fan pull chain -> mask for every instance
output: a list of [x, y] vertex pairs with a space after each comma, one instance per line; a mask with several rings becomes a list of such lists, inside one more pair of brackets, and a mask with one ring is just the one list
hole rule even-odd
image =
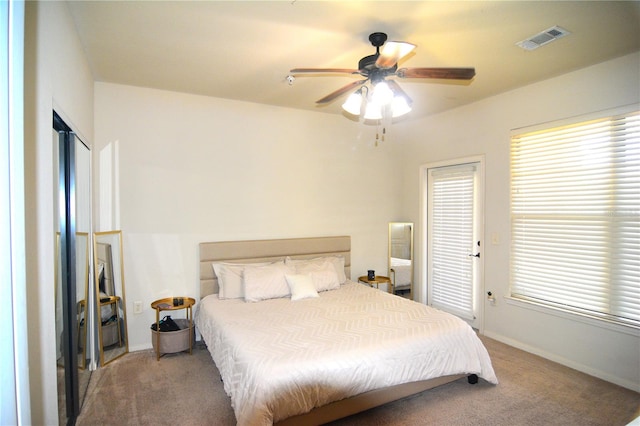
[[380, 130], [379, 124], [376, 128], [375, 146], [377, 147], [379, 143], [379, 142], [383, 142], [385, 141], [386, 131], [386, 127], [383, 127], [382, 130], [382, 136], [380, 136], [380, 133], [379, 128]]

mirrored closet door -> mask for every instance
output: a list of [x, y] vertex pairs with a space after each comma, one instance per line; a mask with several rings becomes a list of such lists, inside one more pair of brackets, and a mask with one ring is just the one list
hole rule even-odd
[[92, 318], [94, 298], [92, 294], [93, 286], [89, 285], [92, 273], [91, 250], [90, 240], [91, 236], [90, 167], [91, 161], [90, 150], [61, 118], [54, 112], [53, 124], [54, 166], [53, 188], [54, 196], [54, 216], [56, 225], [55, 246], [55, 274], [53, 288], [55, 311], [56, 352], [58, 382], [59, 424], [75, 424], [75, 420], [80, 411], [91, 373], [89, 368], [92, 358], [92, 339], [94, 335]]

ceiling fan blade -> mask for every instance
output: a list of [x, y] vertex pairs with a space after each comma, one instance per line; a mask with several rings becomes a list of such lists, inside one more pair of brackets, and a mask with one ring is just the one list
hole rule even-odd
[[317, 104], [327, 103], [346, 93], [363, 84], [368, 80], [358, 80], [360, 81], [355, 81], [346, 85], [324, 97], [316, 101]]
[[400, 86], [396, 81], [392, 80], [385, 80], [390, 88], [394, 94], [394, 95], [398, 95], [402, 96], [406, 99], [408, 104], [412, 104], [412, 100]]
[[399, 70], [394, 74], [401, 78], [423, 78], [444, 79], [471, 80], [475, 75], [475, 68], [404, 68]]
[[295, 68], [288, 71], [293, 74], [312, 73], [338, 73], [357, 74], [360, 72], [354, 69], [332, 68]]
[[379, 68], [385, 69], [390, 68], [397, 64], [397, 62], [411, 52], [417, 45], [411, 44], [412, 43], [391, 41], [386, 43], [383, 47], [379, 57], [377, 59], [375, 65]]

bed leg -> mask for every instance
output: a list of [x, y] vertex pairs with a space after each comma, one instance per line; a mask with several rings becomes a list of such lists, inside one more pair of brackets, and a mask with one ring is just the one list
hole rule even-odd
[[472, 374], [468, 376], [468, 383], [471, 384], [477, 384], [478, 382], [478, 376], [476, 374]]

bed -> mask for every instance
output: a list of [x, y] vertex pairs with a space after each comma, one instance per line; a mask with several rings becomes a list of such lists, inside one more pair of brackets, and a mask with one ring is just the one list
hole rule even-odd
[[[498, 383], [487, 352], [471, 328], [458, 318], [418, 303], [350, 281], [350, 236], [312, 238], [200, 243], [200, 273], [201, 297], [193, 319], [219, 371], [239, 425], [269, 425], [322, 424], [465, 377], [472, 383], [479, 377], [491, 383]], [[290, 294], [283, 296], [282, 280], [274, 278], [283, 272]], [[244, 295], [238, 295], [238, 276], [244, 287]]]

